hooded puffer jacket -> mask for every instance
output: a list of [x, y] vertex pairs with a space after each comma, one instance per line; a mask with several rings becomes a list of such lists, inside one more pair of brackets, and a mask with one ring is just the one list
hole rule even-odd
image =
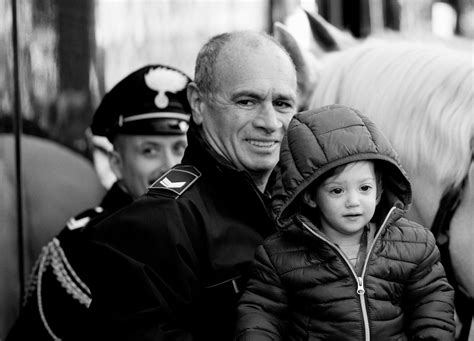
[[[282, 143], [280, 163], [282, 178], [274, 193], [273, 202], [279, 232], [269, 238], [257, 249], [251, 278], [239, 304], [236, 340], [454, 340], [454, 325], [453, 290], [446, 279], [434, 238], [427, 229], [402, 217], [412, 201], [410, 184], [395, 152], [387, 140], [371, 121], [355, 110], [338, 104], [298, 114], [291, 120], [286, 139]], [[372, 222], [378, 227], [374, 239], [367, 249], [367, 255], [360, 274], [357, 274], [339, 247], [328, 239], [301, 211], [301, 192], [328, 170], [340, 165], [359, 160], [373, 160], [382, 171], [383, 193]]]

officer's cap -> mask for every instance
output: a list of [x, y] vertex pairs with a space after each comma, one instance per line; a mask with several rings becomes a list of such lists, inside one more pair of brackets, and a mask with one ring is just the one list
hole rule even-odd
[[111, 142], [117, 134], [142, 135], [176, 135], [185, 134], [188, 128], [191, 110], [186, 95], [186, 87], [191, 80], [186, 74], [172, 67], [161, 65], [148, 65], [135, 71], [122, 80], [105, 95], [94, 115], [91, 127], [93, 135], [106, 136]]

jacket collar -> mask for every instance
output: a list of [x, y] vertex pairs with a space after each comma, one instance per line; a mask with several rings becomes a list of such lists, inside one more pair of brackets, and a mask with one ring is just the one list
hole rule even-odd
[[119, 209], [133, 202], [133, 198], [124, 190], [123, 190], [119, 183], [115, 182], [106, 194], [102, 201], [100, 206], [105, 210], [110, 210], [114, 211]]
[[182, 164], [192, 164], [202, 171], [209, 170], [209, 168], [216, 168], [221, 171], [224, 170], [229, 170], [237, 172], [238, 170], [214, 150], [204, 138], [202, 129], [193, 122], [191, 122], [187, 135], [188, 145], [182, 160]]

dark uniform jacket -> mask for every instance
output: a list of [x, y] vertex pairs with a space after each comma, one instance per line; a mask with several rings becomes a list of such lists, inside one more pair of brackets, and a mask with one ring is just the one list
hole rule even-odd
[[248, 266], [253, 258], [255, 248], [266, 236], [275, 231], [273, 221], [269, 215], [266, 204], [268, 198], [259, 191], [247, 172], [236, 170], [207, 146], [193, 125], [188, 135], [188, 145], [182, 163], [165, 174], [150, 187], [149, 192], [121, 211], [88, 230], [90, 241], [89, 247], [94, 269], [89, 284], [93, 298], [90, 308], [94, 321], [92, 338], [106, 340], [228, 340], [232, 338], [235, 320], [236, 303], [240, 295], [240, 289], [246, 280]]
[[69, 220], [66, 227], [50, 242], [43, 249], [38, 259], [34, 269], [24, 305], [20, 311], [20, 315], [7, 337], [7, 341], [18, 340], [53, 340], [57, 338], [64, 340], [84, 340], [82, 332], [87, 324], [88, 310], [91, 300], [90, 291], [86, 283], [87, 267], [84, 263], [84, 251], [81, 245], [84, 227], [92, 225], [103, 219], [112, 213], [132, 202], [132, 197], [121, 189], [116, 182], [107, 193], [98, 207], [88, 210]]
[[[435, 340], [446, 341], [454, 339], [454, 319], [453, 290], [447, 281], [434, 238], [429, 230], [403, 217], [411, 201], [410, 185], [394, 151], [374, 125], [361, 115], [335, 105], [330, 109], [324, 108], [317, 112], [307, 112], [295, 116], [288, 129], [287, 139], [283, 141], [281, 159], [282, 185], [274, 196], [274, 205], [280, 231], [267, 239], [257, 251], [252, 275], [239, 305], [239, 320], [236, 334], [238, 340], [375, 340]], [[303, 210], [299, 195], [323, 173], [341, 164], [367, 159], [373, 160], [382, 174], [383, 192], [372, 223], [378, 228], [374, 238], [365, 248], [366, 256], [354, 269], [344, 252], [318, 228], [315, 212]]]

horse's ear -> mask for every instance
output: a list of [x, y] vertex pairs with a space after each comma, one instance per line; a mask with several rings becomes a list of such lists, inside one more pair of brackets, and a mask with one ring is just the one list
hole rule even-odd
[[274, 31], [273, 29], [275, 39], [283, 46], [290, 56], [294, 63], [296, 67], [298, 73], [301, 72], [307, 73], [308, 63], [305, 56], [304, 52], [291, 32], [287, 29], [285, 25], [279, 22], [275, 22], [274, 25]]
[[312, 14], [306, 11], [305, 11], [312, 34], [316, 44], [324, 51], [328, 52], [332, 51], [341, 50], [335, 37], [335, 33], [331, 34], [331, 25], [318, 14]]
[[305, 11], [317, 50], [321, 50], [323, 52], [329, 52], [341, 50], [354, 45], [358, 42], [351, 34], [341, 30], [335, 26], [326, 21], [323, 17], [316, 13], [312, 13]]
[[273, 32], [275, 38], [286, 50], [295, 64], [297, 74], [298, 90], [298, 104], [299, 110], [304, 110], [308, 109], [308, 105], [311, 93], [315, 86], [318, 78], [320, 66], [316, 58], [307, 51], [304, 51], [300, 46], [298, 42], [291, 32], [282, 24], [276, 21]]

